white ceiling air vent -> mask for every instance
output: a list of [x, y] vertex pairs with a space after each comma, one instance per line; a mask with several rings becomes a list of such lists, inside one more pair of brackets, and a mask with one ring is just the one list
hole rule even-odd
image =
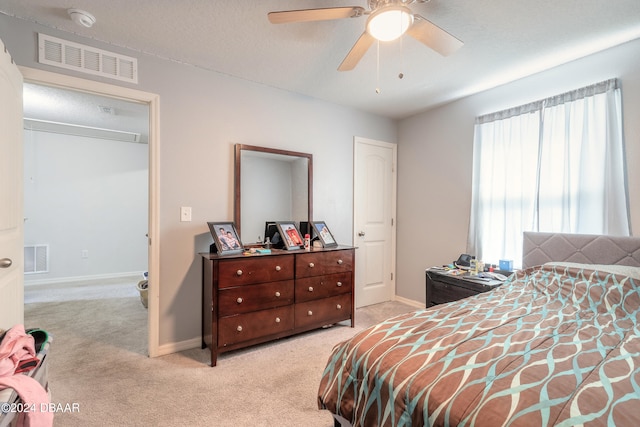
[[123, 55], [68, 41], [39, 33], [39, 62], [45, 64], [86, 73], [138, 84], [137, 59]]

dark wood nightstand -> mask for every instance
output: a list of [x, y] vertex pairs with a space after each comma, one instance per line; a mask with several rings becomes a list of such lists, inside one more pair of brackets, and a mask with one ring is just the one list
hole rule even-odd
[[458, 300], [492, 290], [504, 283], [498, 280], [485, 281], [469, 278], [468, 273], [464, 275], [454, 275], [441, 270], [426, 269], [426, 307]]

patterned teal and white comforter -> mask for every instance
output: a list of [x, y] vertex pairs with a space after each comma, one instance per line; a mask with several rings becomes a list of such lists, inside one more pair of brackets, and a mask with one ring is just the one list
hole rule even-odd
[[504, 285], [488, 293], [396, 317], [369, 328], [335, 347], [325, 369], [319, 388], [319, 407], [347, 419], [355, 426], [534, 426], [561, 425], [640, 426], [640, 282], [625, 276], [576, 268], [545, 266], [526, 269], [515, 274]]

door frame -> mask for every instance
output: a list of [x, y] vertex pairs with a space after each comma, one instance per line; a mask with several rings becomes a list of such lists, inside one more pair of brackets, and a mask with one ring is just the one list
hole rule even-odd
[[148, 349], [149, 357], [159, 357], [159, 290], [160, 286], [159, 261], [160, 236], [159, 229], [159, 150], [160, 136], [159, 95], [138, 90], [51, 72], [32, 68], [19, 66], [25, 82], [91, 93], [102, 96], [147, 104], [149, 108], [149, 181], [148, 196], [149, 200], [148, 213], [148, 265], [149, 281], [152, 285], [148, 288]]
[[[391, 263], [390, 268], [392, 276], [392, 300], [395, 300], [397, 287], [396, 276], [396, 253], [397, 231], [397, 143], [392, 143], [355, 136], [353, 145], [354, 149], [353, 154], [353, 232], [352, 241], [357, 243], [358, 235], [358, 224], [356, 224], [357, 212], [358, 207], [356, 202], [357, 198], [357, 194], [356, 177], [359, 171], [357, 167], [359, 151], [358, 147], [364, 145], [371, 145], [392, 149], [392, 175], [391, 192], [390, 196], [391, 200], [391, 217], [392, 221], [391, 238]], [[356, 275], [360, 268], [356, 268]], [[356, 289], [356, 283], [354, 283], [354, 289]]]

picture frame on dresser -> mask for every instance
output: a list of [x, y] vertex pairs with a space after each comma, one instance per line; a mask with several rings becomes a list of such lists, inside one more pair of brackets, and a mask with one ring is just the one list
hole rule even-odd
[[218, 254], [223, 255], [243, 253], [243, 245], [239, 236], [234, 222], [227, 221], [229, 222], [206, 222], [209, 228], [215, 244], [215, 248]]
[[334, 247], [338, 246], [338, 244], [324, 221], [312, 221], [312, 225], [315, 232], [324, 247]]
[[281, 238], [283, 242], [283, 248], [287, 250], [293, 250], [300, 249], [303, 245], [303, 240], [298, 229], [295, 224], [295, 222], [289, 221], [278, 221], [276, 223]]

